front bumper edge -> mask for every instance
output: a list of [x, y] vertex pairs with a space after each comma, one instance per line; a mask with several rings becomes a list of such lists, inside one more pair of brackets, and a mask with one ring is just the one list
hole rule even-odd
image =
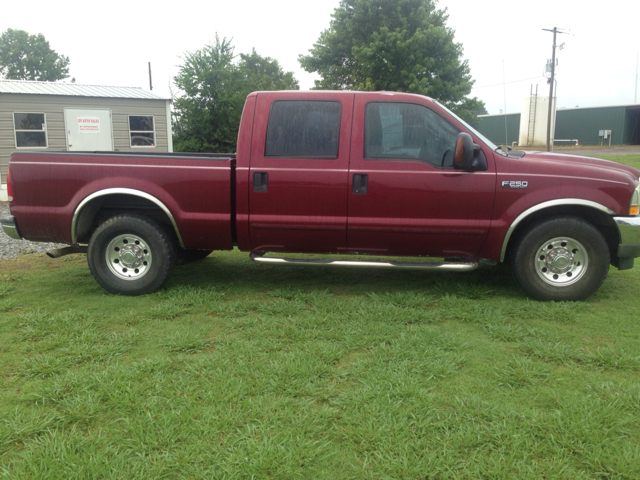
[[632, 217], [615, 217], [613, 218], [618, 228], [620, 235], [620, 244], [618, 245], [617, 260], [614, 264], [621, 270], [629, 269], [633, 267], [634, 263], [634, 258], [640, 257], [640, 216]]
[[18, 240], [22, 239], [14, 216], [10, 216], [8, 217], [0, 218], [0, 223], [5, 233], [10, 237], [14, 239]]

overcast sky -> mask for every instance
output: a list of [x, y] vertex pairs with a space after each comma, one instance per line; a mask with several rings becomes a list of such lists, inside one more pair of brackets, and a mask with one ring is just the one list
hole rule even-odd
[[[261, 55], [277, 59], [285, 70], [293, 71], [303, 90], [312, 87], [315, 76], [301, 70], [297, 61], [298, 55], [307, 53], [324, 29], [328, 28], [332, 12], [339, 4], [339, 0], [275, 0], [138, 2], [115, 0], [108, 2], [58, 2], [34, 0], [28, 2], [4, 1], [0, 18], [0, 33], [9, 28], [25, 30], [31, 34], [43, 33], [56, 52], [70, 57], [70, 74], [80, 83], [87, 84], [149, 88], [148, 61], [152, 64], [154, 91], [168, 97], [170, 80], [177, 72], [184, 52], [197, 50], [214, 41], [216, 31], [222, 37], [232, 38], [236, 53], [249, 53], [253, 47]], [[448, 26], [454, 29], [456, 42], [461, 43], [475, 83], [472, 94], [485, 102], [489, 113], [498, 114], [506, 107], [508, 113], [520, 111], [523, 98], [528, 96], [531, 85], [539, 84], [539, 94], [548, 95], [548, 86], [543, 75], [545, 63], [551, 56], [553, 34], [541, 29], [559, 27], [571, 33], [558, 36], [558, 44], [565, 43], [563, 50], [557, 52], [558, 108], [634, 104], [637, 61], [640, 44], [639, 24], [640, 0], [596, 2], [566, 0], [527, 2], [515, 0], [439, 0], [438, 6], [449, 10]], [[635, 101], [640, 104], [640, 90]]]

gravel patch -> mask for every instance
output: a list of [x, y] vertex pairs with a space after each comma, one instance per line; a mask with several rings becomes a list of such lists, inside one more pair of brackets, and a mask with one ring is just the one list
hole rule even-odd
[[[20, 255], [35, 254], [40, 254], [55, 248], [59, 248], [65, 244], [33, 242], [25, 240], [15, 240], [6, 235], [0, 226], [0, 260], [15, 259]], [[6, 217], [10, 215], [9, 204], [5, 203], [6, 204], [0, 204], [0, 217]]]

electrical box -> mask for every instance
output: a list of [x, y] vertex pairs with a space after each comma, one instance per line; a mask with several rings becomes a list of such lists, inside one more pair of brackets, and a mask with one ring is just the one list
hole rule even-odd
[[599, 130], [599, 137], [603, 137], [605, 139], [609, 138], [611, 136], [612, 132], [612, 130]]

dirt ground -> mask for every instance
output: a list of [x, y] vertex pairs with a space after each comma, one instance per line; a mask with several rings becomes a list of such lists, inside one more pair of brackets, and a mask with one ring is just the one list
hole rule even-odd
[[[640, 155], [640, 145], [625, 145], [623, 146], [562, 146], [555, 146], [553, 151], [558, 153], [579, 155], [588, 156], [597, 156], [602, 155], [606, 156], [621, 155]], [[524, 150], [545, 150], [543, 147], [542, 149], [536, 148], [524, 148]]]

